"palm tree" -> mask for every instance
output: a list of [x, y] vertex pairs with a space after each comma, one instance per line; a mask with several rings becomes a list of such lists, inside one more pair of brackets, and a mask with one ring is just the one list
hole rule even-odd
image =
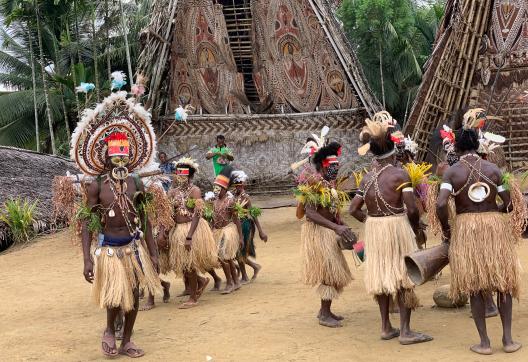
[[33, 0], [37, 25], [37, 29], [38, 43], [40, 58], [40, 64], [42, 76], [42, 82], [46, 105], [46, 113], [48, 121], [51, 143], [52, 154], [56, 156], [57, 152], [55, 143], [55, 139], [53, 127], [53, 121], [50, 108], [49, 93], [47, 86], [46, 79], [45, 62], [43, 49], [41, 29], [40, 20], [40, 16], [39, 7], [37, 1]]

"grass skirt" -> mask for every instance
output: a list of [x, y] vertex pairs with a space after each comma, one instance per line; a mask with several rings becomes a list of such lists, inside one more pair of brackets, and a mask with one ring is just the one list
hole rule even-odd
[[158, 248], [158, 251], [160, 274], [168, 275], [172, 270], [170, 263], [169, 254], [169, 249], [164, 248], [162, 249]]
[[139, 288], [144, 289], [154, 295], [161, 290], [160, 280], [157, 273], [154, 269], [149, 255], [146, 251], [141, 242], [137, 242], [137, 252], [134, 252], [131, 244], [121, 247], [100, 247], [96, 249], [95, 260], [95, 277], [93, 287], [93, 297], [96, 303], [102, 308], [121, 308], [125, 313], [134, 309], [134, 290]]
[[382, 295], [390, 295], [396, 299], [398, 292], [403, 292], [403, 299], [406, 306], [413, 309], [417, 307], [419, 303], [418, 299], [413, 290], [414, 285], [408, 277], [404, 257], [418, 249], [415, 240], [415, 236], [406, 214], [381, 217], [368, 217], [365, 224], [365, 253], [366, 257], [365, 286], [368, 293], [373, 296]]
[[245, 218], [241, 220], [242, 231], [244, 240], [244, 244], [240, 250], [240, 257], [247, 259], [247, 257], [251, 257], [256, 258], [256, 251], [254, 243], [255, 230], [256, 228], [253, 219], [249, 218]]
[[193, 236], [191, 251], [186, 251], [185, 246], [186, 238], [189, 232], [191, 226], [191, 222], [178, 224], [172, 229], [169, 236], [170, 250], [169, 256], [171, 268], [175, 272], [177, 276], [182, 276], [184, 272], [194, 270], [204, 273], [207, 271], [219, 267], [218, 262], [217, 247], [211, 230], [208, 224], [204, 219], [200, 218], [200, 220]]
[[312, 222], [306, 221], [302, 226], [301, 235], [302, 280], [304, 284], [314, 286], [319, 284], [317, 292], [323, 300], [332, 300], [337, 298], [345, 286], [349, 284], [353, 278], [348, 265], [341, 249], [337, 242], [335, 232], [327, 228], [317, 225]]
[[454, 222], [454, 229], [452, 234], [449, 255], [451, 271], [451, 279], [450, 298], [456, 298], [460, 295], [471, 295], [481, 291], [509, 293], [515, 298], [519, 298], [520, 278], [520, 263], [515, 250], [516, 239], [506, 215], [498, 212], [485, 212], [483, 213], [466, 213], [457, 215]]
[[216, 242], [218, 252], [218, 256], [221, 260], [226, 261], [235, 259], [238, 251], [240, 247], [240, 240], [238, 231], [237, 226], [233, 223], [231, 223], [226, 226], [220, 229], [213, 229], [214, 239]]

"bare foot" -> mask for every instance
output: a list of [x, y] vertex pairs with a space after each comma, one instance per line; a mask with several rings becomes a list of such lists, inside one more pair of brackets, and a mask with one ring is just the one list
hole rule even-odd
[[335, 319], [330, 316], [325, 316], [327, 317], [321, 316], [319, 319], [319, 324], [326, 327], [335, 328], [342, 327], [342, 323], [339, 321]]
[[432, 337], [422, 333], [414, 332], [409, 332], [405, 335], [401, 335], [401, 332], [400, 335], [399, 340], [400, 344], [404, 345], [408, 345], [426, 342], [433, 340], [433, 338]]
[[171, 283], [162, 281], [161, 283], [163, 288], [163, 301], [164, 303], [168, 303], [170, 299], [170, 284]]
[[202, 285], [198, 288], [197, 293], [197, 299], [199, 299], [202, 295], [210, 281], [209, 278], [203, 278]]
[[238, 279], [237, 278], [237, 282], [235, 282], [234, 286], [234, 290], [238, 290], [240, 289], [242, 285]]
[[211, 291], [216, 292], [220, 291], [221, 286], [222, 282], [223, 281], [219, 278], [214, 280], [214, 285], [212, 289], [211, 290]]
[[142, 306], [140, 306], [139, 311], [147, 311], [155, 308], [155, 305], [152, 301], [152, 303], [149, 301]]
[[250, 283], [250, 280], [246, 278], [242, 278], [241, 277], [240, 282], [242, 285], [246, 285]]
[[221, 291], [221, 294], [225, 295], [227, 294], [231, 294], [235, 289], [234, 290], [234, 285], [230, 284], [226, 284], [226, 285], [225, 289]]
[[[344, 320], [345, 318], [342, 316], [334, 314], [335, 313], [330, 312], [330, 316], [334, 319], [340, 321]], [[316, 318], [319, 319], [321, 316], [321, 311], [320, 309]]]
[[251, 281], [255, 281], [257, 277], [259, 272], [261, 271], [262, 267], [261, 265], [257, 264], [256, 263], [256, 267], [254, 269], [254, 273], [252, 277]]
[[381, 337], [382, 340], [390, 340], [392, 339], [400, 336], [400, 330], [396, 328], [392, 328], [387, 332], [382, 332]]
[[503, 348], [504, 352], [508, 353], [512, 353], [517, 351], [523, 346], [520, 343], [512, 341], [511, 343], [505, 344], [504, 343]]
[[478, 344], [470, 347], [470, 350], [478, 354], [486, 355], [490, 355], [492, 354], [492, 350], [490, 346], [483, 346], [479, 344]]

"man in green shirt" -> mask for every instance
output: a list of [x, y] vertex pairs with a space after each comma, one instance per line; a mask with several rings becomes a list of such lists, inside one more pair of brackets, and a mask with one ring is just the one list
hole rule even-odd
[[206, 155], [206, 159], [212, 159], [215, 175], [215, 177], [221, 172], [223, 168], [231, 162], [234, 158], [231, 149], [226, 146], [225, 141], [225, 137], [222, 135], [218, 135], [216, 138], [217, 143], [215, 147], [211, 148]]

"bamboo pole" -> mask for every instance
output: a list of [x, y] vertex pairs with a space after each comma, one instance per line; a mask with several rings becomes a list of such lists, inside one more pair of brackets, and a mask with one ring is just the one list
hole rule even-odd
[[126, 26], [123, 8], [122, 4], [122, 0], [119, 0], [119, 5], [120, 15], [121, 25], [123, 33], [127, 63], [129, 77], [130, 85], [134, 84], [134, 79], [132, 69], [131, 59], [128, 38], [128, 32]]

